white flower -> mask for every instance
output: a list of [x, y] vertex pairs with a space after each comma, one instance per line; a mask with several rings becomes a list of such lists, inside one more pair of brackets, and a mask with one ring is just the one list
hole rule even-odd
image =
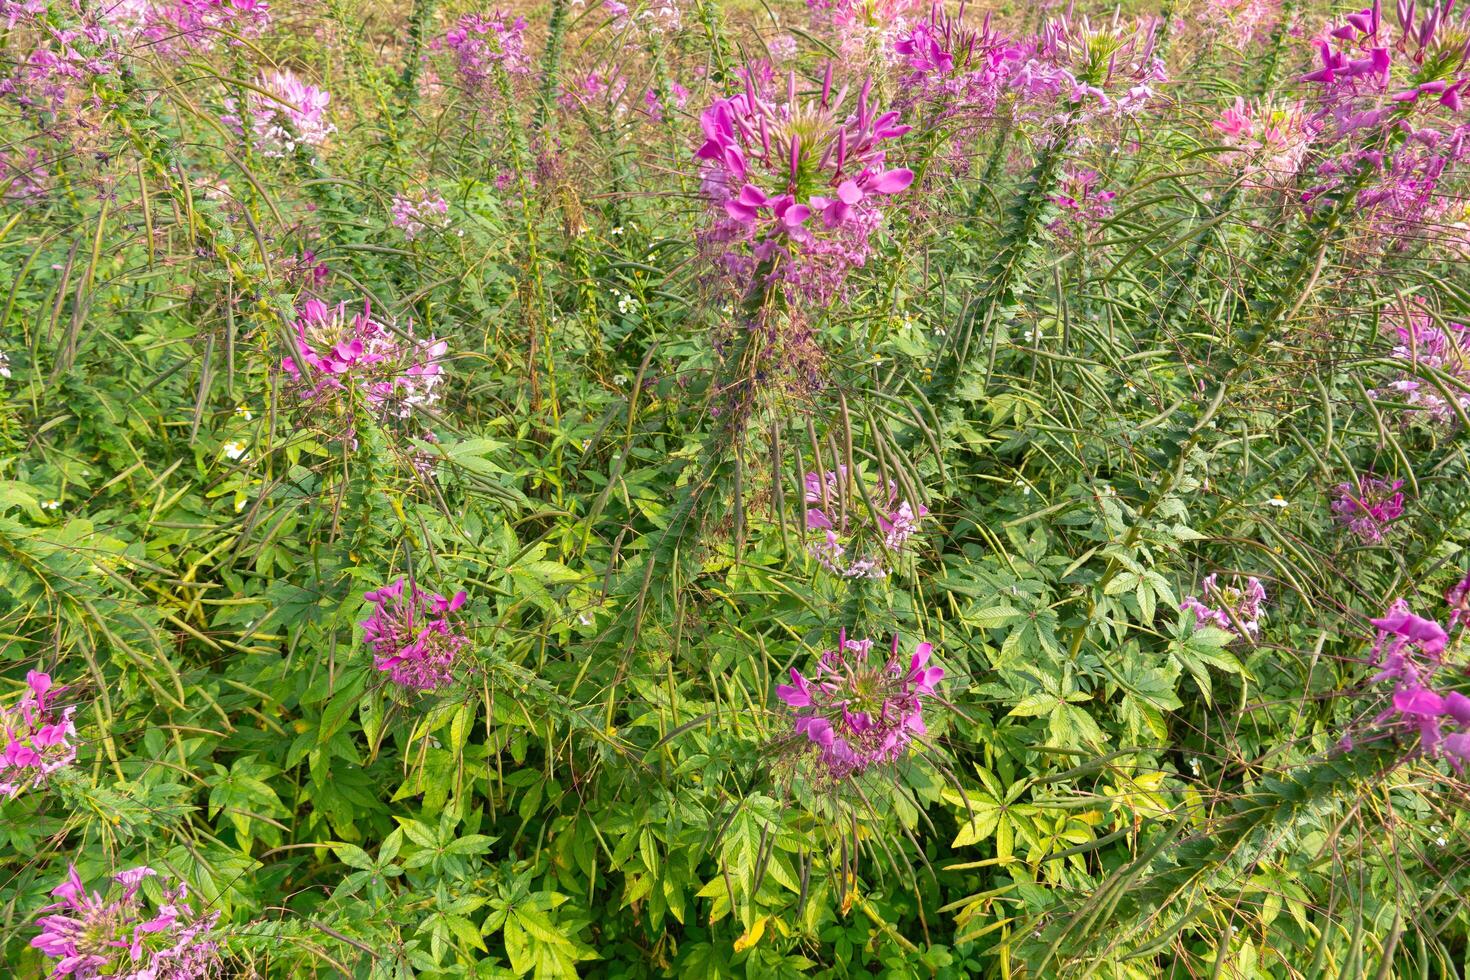
[[626, 375], [620, 374], [616, 374], [613, 378], [614, 385], [621, 387], [628, 383], [628, 379]]
[[585, 626], [592, 626], [594, 622], [593, 618], [589, 612], [584, 611], [578, 615], [578, 619], [581, 624]]
[[253, 419], [253, 413], [244, 405], [240, 405], [235, 408], [234, 413], [235, 416], [244, 420], [249, 421]]
[[57, 499], [48, 499], [40, 504], [41, 508], [45, 510], [52, 511], [59, 509], [61, 506], [61, 502]]
[[0, 378], [4, 378], [8, 379], [12, 377], [8, 356], [5, 352], [0, 351]]
[[225, 443], [222, 447], [223, 452], [230, 460], [238, 460], [243, 458], [246, 454], [246, 445], [242, 442], [236, 440], [232, 440]]
[[613, 236], [620, 236], [623, 234], [624, 230], [622, 226], [617, 226], [610, 230], [612, 231], [609, 233]]
[[1289, 506], [1289, 502], [1279, 495], [1274, 495], [1266, 501], [1266, 504], [1281, 509], [1285, 509]]

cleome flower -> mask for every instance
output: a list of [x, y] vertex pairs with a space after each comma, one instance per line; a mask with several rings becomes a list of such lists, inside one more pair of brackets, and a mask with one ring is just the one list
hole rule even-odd
[[1397, 599], [1382, 617], [1370, 621], [1379, 631], [1373, 651], [1380, 669], [1371, 682], [1393, 680], [1395, 687], [1390, 706], [1374, 719], [1374, 724], [1399, 732], [1418, 736], [1417, 751], [1428, 757], [1443, 756], [1460, 772], [1470, 760], [1470, 698], [1456, 691], [1440, 692], [1429, 685], [1448, 645], [1448, 633], [1436, 621], [1415, 615], [1403, 599]]
[[14, 799], [27, 789], [39, 787], [53, 774], [75, 760], [77, 753], [72, 741], [77, 735], [72, 719], [76, 707], [70, 706], [58, 711], [52, 703], [55, 696], [51, 677], [44, 672], [29, 671], [26, 678], [27, 692], [18, 703], [8, 708], [0, 705], [0, 799]]
[[1382, 542], [1390, 524], [1403, 515], [1404, 507], [1403, 480], [1390, 481], [1370, 474], [1355, 477], [1354, 482], [1339, 484], [1336, 488], [1337, 498], [1330, 507], [1339, 523], [1366, 543], [1373, 544]]
[[365, 302], [361, 313], [348, 316], [346, 302], [332, 308], [313, 298], [302, 303], [297, 322], [297, 355], [307, 371], [304, 375], [294, 356], [283, 359], [281, 368], [301, 387], [303, 399], [316, 399], [331, 391], [354, 386], [363, 393], [370, 407], [383, 417], [408, 418], [415, 411], [437, 403], [444, 370], [440, 360], [447, 351], [447, 342], [438, 339], [416, 340], [412, 336], [402, 337], [371, 316], [370, 304]]
[[[927, 507], [900, 499], [898, 485], [889, 480], [886, 497], [879, 492], [874, 503], [880, 510], [875, 519], [851, 483], [846, 465], [822, 474], [808, 472], [805, 477], [804, 498], [806, 506], [804, 521], [807, 530], [817, 532], [819, 537], [808, 545], [808, 551], [827, 571], [845, 578], [883, 578], [889, 573], [888, 557], [902, 550], [929, 514]], [[882, 546], [864, 548], [865, 543], [874, 544], [881, 538]]]
[[1181, 611], [1194, 612], [1196, 625], [1210, 625], [1238, 635], [1241, 629], [1252, 638], [1260, 634], [1260, 621], [1264, 616], [1262, 609], [1267, 600], [1265, 588], [1258, 578], [1249, 577], [1243, 589], [1235, 585], [1219, 586], [1217, 572], [1204, 577], [1201, 583], [1202, 598], [1192, 595], [1186, 597], [1180, 604]]
[[887, 661], [871, 658], [873, 640], [848, 640], [845, 629], [841, 632], [837, 649], [823, 652], [812, 681], [792, 667], [790, 685], [777, 685], [777, 697], [796, 712], [795, 733], [806, 738], [817, 752], [817, 764], [827, 778], [839, 781], [901, 758], [912, 739], [926, 735], [921, 699], [933, 695], [945, 672], [939, 666], [927, 666], [934, 650], [930, 643], [920, 642], [906, 659], [899, 654], [900, 639], [895, 635]]
[[232, 97], [225, 99], [226, 114], [220, 120], [244, 136], [247, 128], [258, 152], [265, 157], [282, 158], [294, 155], [299, 148], [320, 148], [337, 128], [327, 119], [327, 108], [331, 100], [331, 93], [304, 82], [288, 70], [275, 70], [261, 74], [255, 84], [265, 92], [251, 91], [246, 95], [243, 113], [238, 100]]
[[159, 875], [152, 867], [140, 866], [112, 875], [113, 887], [104, 895], [95, 891], [88, 894], [73, 864], [65, 881], [51, 892], [59, 901], [41, 910], [50, 913], [39, 920], [41, 932], [30, 945], [56, 961], [49, 976], [90, 980], [105, 977], [133, 978], [137, 980], [200, 980], [218, 975], [220, 963], [219, 943], [210, 935], [220, 912], [196, 916], [188, 902], [188, 887], [181, 881], [174, 887], [164, 887], [161, 900], [150, 914], [139, 889], [143, 879]]
[[694, 155], [702, 164], [703, 189], [709, 204], [708, 224], [700, 238], [716, 254], [717, 267], [741, 289], [770, 282], [783, 283], [789, 301], [826, 302], [841, 291], [848, 270], [863, 265], [871, 251], [870, 236], [880, 224], [889, 199], [909, 187], [915, 177], [911, 169], [887, 167], [885, 143], [910, 131], [895, 111], [879, 111], [872, 101], [872, 80], [866, 80], [849, 108], [847, 86], [834, 93], [832, 67], [829, 63], [818, 99], [798, 99], [795, 73], [788, 75], [784, 101], [763, 93], [747, 71], [745, 92], [717, 100], [700, 115], [704, 139]]
[[364, 598], [375, 606], [370, 616], [359, 624], [364, 628], [364, 639], [373, 650], [375, 669], [385, 672], [396, 685], [412, 690], [431, 691], [452, 684], [457, 674], [457, 659], [470, 642], [460, 625], [447, 616], [464, 605], [467, 595], [461, 590], [451, 598], [422, 591], [401, 577], [396, 582], [365, 594]]

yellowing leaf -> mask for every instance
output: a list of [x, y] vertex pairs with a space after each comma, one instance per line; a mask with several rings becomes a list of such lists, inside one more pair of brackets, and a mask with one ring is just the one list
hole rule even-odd
[[734, 942], [733, 948], [736, 953], [742, 952], [754, 946], [764, 934], [769, 916], [762, 916], [756, 920], [748, 930]]

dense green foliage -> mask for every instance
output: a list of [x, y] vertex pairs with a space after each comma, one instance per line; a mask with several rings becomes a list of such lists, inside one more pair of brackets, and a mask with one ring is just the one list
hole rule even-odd
[[[775, 34], [796, 33], [801, 89], [817, 88], [837, 30], [798, 4], [685, 3], [680, 27], [661, 33], [626, 27], [595, 3], [525, 8], [528, 73], [491, 70], [483, 98], [463, 92], [443, 38], [463, 12], [443, 4], [282, 3], [263, 32], [190, 51], [131, 45], [114, 71], [87, 80], [86, 121], [50, 159], [46, 192], [0, 201], [0, 537], [0, 705], [19, 700], [26, 671], [46, 670], [76, 708], [77, 761], [0, 806], [0, 956], [7, 976], [46, 977], [35, 920], [71, 863], [89, 885], [140, 863], [177, 875], [213, 911], [228, 976], [488, 977], [1455, 976], [1467, 963], [1470, 813], [1458, 771], [1400, 730], [1372, 736], [1393, 692], [1374, 677], [1374, 618], [1398, 598], [1440, 623], [1470, 540], [1470, 471], [1461, 424], [1424, 425], [1380, 389], [1403, 373], [1392, 329], [1419, 300], [1444, 324], [1470, 318], [1462, 245], [1375, 225], [1349, 179], [1308, 211], [1298, 191], [1252, 185], [1211, 123], [1240, 95], [1302, 100], [1312, 38], [1335, 12], [1293, 8], [1246, 40], [1175, 4], [1159, 34], [1170, 81], [1139, 112], [1092, 120], [999, 115], [983, 124], [910, 106], [887, 160], [919, 175], [890, 205], [871, 254], [826, 305], [726, 290], [710, 270], [698, 117]], [[839, 632], [930, 644], [945, 678], [923, 707], [927, 731], [893, 762], [836, 782], [821, 778], [774, 687], [836, 645]], [[438, 403], [405, 416], [378, 414], [357, 389], [303, 399], [295, 322], [310, 295], [448, 342]], [[800, 491], [807, 477], [843, 465], [930, 511], [886, 578], [842, 578], [813, 560]], [[401, 577], [468, 602], [453, 615], [471, 640], [452, 685], [421, 694], [393, 685], [362, 638], [368, 593]], [[276, 65], [331, 92], [332, 135], [273, 157], [222, 120]], [[1179, 603], [1214, 572], [1261, 578], [1270, 596], [1259, 635], [1200, 625]], [[1379, 542], [1365, 542], [1333, 518], [1336, 486], [1370, 472], [1404, 481], [1405, 511]], [[901, 66], [845, 54], [837, 71], [855, 90], [870, 73], [881, 106], [912, 95]], [[442, 194], [449, 226], [409, 238], [391, 221], [394, 195]], [[1055, 198], [1083, 167], [1117, 195], [1094, 221], [1070, 216]], [[781, 368], [795, 357], [764, 325], [801, 322], [822, 352], [815, 383]], [[7, 102], [8, 158], [58, 139]], [[1453, 633], [1444, 685], [1465, 688], [1465, 654]], [[12, 63], [42, 42], [22, 24], [6, 35]], [[996, 16], [1016, 37], [1037, 30], [1032, 11]], [[1458, 375], [1421, 369], [1458, 409]], [[627, 87], [579, 99], [593, 70]]]

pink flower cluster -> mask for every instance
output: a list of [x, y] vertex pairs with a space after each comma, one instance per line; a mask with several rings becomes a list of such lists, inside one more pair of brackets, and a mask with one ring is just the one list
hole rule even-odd
[[835, 37], [838, 54], [844, 63], [880, 67], [895, 60], [894, 43], [908, 27], [914, 14], [924, 8], [926, 0], [807, 0], [807, 6], [813, 11], [813, 27], [820, 32], [830, 31]]
[[53, 913], [40, 918], [41, 933], [30, 944], [55, 960], [50, 977], [73, 977], [79, 980], [107, 977], [128, 978], [135, 980], [202, 980], [216, 975], [220, 964], [219, 945], [210, 934], [220, 914], [196, 915], [189, 904], [186, 884], [163, 888], [162, 900], [149, 916], [140, 887], [142, 881], [159, 873], [143, 865], [115, 874], [108, 895], [86, 891], [74, 865], [69, 868], [67, 879], [51, 892], [59, 900], [41, 911]]
[[790, 672], [792, 684], [776, 686], [777, 697], [796, 712], [795, 732], [816, 747], [819, 767], [833, 780], [845, 779], [900, 758], [911, 741], [926, 734], [922, 699], [933, 695], [945, 672], [940, 666], [927, 666], [933, 651], [931, 643], [919, 643], [908, 659], [899, 655], [899, 638], [895, 635], [888, 660], [881, 661], [871, 657], [873, 640], [849, 640], [843, 629], [837, 649], [822, 653], [814, 679], [808, 680], [793, 667]]
[[382, 417], [408, 418], [414, 411], [431, 406], [439, 400], [438, 388], [445, 374], [440, 358], [447, 352], [447, 342], [432, 338], [417, 341], [410, 332], [405, 338], [371, 316], [370, 304], [365, 302], [361, 313], [348, 315], [345, 301], [332, 308], [313, 298], [302, 303], [297, 322], [297, 353], [309, 372], [303, 377], [296, 358], [285, 357], [281, 368], [303, 388], [302, 398], [315, 399], [331, 391], [343, 391], [351, 384], [362, 392], [369, 406]]
[[470, 644], [461, 626], [447, 616], [465, 604], [466, 594], [463, 590], [448, 599], [440, 595], [423, 592], [402, 578], [392, 584], [366, 593], [364, 598], [376, 606], [369, 618], [361, 622], [365, 641], [373, 648], [375, 668], [386, 673], [395, 684], [411, 690], [431, 691], [454, 683], [458, 657]]
[[1210, 38], [1242, 50], [1253, 42], [1266, 36], [1270, 30], [1280, 19], [1281, 0], [1208, 0], [1195, 10], [1193, 18], [1180, 17], [1175, 21], [1176, 29], [1187, 32], [1203, 29]]
[[1376, 2], [1315, 39], [1320, 66], [1302, 77], [1315, 87], [1318, 106], [1314, 119], [1321, 127], [1327, 151], [1317, 171], [1321, 182], [1302, 194], [1308, 204], [1351, 181], [1361, 185], [1354, 206], [1373, 213], [1377, 229], [1389, 240], [1402, 235], [1440, 207], [1435, 192], [1448, 167], [1470, 156], [1470, 127], [1461, 111], [1470, 89], [1463, 32], [1451, 27], [1453, 0], [1433, 1], [1416, 21], [1414, 3], [1398, 4], [1398, 37], [1393, 37]]
[[[1418, 298], [1405, 317], [1384, 318], [1393, 329], [1399, 341], [1393, 349], [1393, 356], [1415, 367], [1432, 368], [1470, 385], [1470, 326], [1449, 321], [1442, 329], [1436, 322], [1423, 298]], [[1406, 421], [1423, 420], [1431, 424], [1447, 428], [1459, 425], [1460, 415], [1435, 384], [1407, 374], [1384, 387], [1369, 391], [1373, 398], [1403, 403], [1410, 407]], [[1470, 394], [1447, 383], [1446, 387], [1463, 410], [1470, 411]]]
[[634, 0], [635, 10], [630, 10], [629, 5], [621, 0], [603, 0], [603, 10], [612, 18], [614, 30], [640, 32], [655, 37], [679, 30], [682, 25], [682, 10], [680, 0]]
[[0, 96], [4, 96], [45, 134], [65, 143], [86, 135], [93, 127], [88, 123], [102, 107], [93, 82], [117, 74], [124, 54], [118, 38], [95, 12], [81, 13], [81, 19], [68, 23], [47, 18], [47, 4], [7, 2], [3, 12], [10, 27], [24, 26], [30, 38], [17, 38], [21, 45], [0, 76]]
[[[267, 94], [251, 90], [246, 97], [245, 113], [249, 121], [249, 133], [258, 152], [267, 157], [282, 158], [294, 155], [299, 148], [318, 149], [337, 128], [326, 118], [331, 96], [327, 91], [304, 82], [288, 70], [274, 70], [262, 74], [255, 84]], [[220, 120], [244, 136], [245, 126], [237, 99], [225, 98], [226, 113]]]
[[876, 526], [870, 521], [866, 503], [850, 482], [847, 466], [840, 466], [836, 471], [806, 473], [804, 493], [806, 529], [820, 532], [820, 538], [808, 544], [808, 552], [829, 572], [847, 578], [880, 578], [889, 574], [888, 559], [902, 551], [929, 512], [925, 506], [900, 499], [897, 484], [890, 481], [885, 496], [875, 488], [875, 505], [883, 510], [876, 518]]
[[1443, 693], [1435, 690], [1426, 683], [1440, 663], [1449, 639], [1447, 633], [1438, 623], [1413, 614], [1405, 601], [1400, 598], [1392, 604], [1383, 618], [1370, 620], [1379, 632], [1374, 651], [1380, 669], [1371, 681], [1394, 680], [1395, 686], [1391, 706], [1373, 721], [1378, 724], [1416, 733], [1419, 737], [1418, 750], [1426, 756], [1444, 756], [1460, 772], [1470, 760], [1470, 697], [1454, 691]]
[[871, 251], [870, 236], [880, 224], [890, 198], [908, 188], [914, 176], [911, 170], [886, 166], [884, 143], [908, 132], [895, 111], [879, 112], [871, 102], [871, 79], [864, 82], [851, 110], [844, 109], [849, 89], [832, 92], [832, 65], [828, 65], [819, 100], [805, 103], [797, 98], [795, 74], [789, 75], [784, 102], [761, 94], [748, 74], [744, 93], [718, 100], [700, 116], [704, 140], [694, 155], [702, 162], [703, 189], [709, 202], [709, 222], [701, 237], [705, 245], [719, 251], [717, 266], [743, 291], [772, 281], [784, 284], [788, 301], [827, 302], [841, 291], [849, 268], [863, 265]]
[[942, 4], [934, 3], [927, 20], [914, 23], [902, 32], [894, 44], [895, 56], [911, 72], [904, 85], [907, 103], [927, 102], [933, 120], [958, 114], [990, 116], [995, 114], [1001, 100], [1024, 56], [1024, 49], [1005, 36], [992, 30], [988, 13], [979, 29], [968, 28], [963, 21], [964, 5], [954, 14], [947, 13]]
[[77, 736], [72, 718], [76, 708], [70, 706], [58, 711], [53, 703], [52, 678], [46, 673], [30, 671], [26, 679], [28, 691], [18, 703], [8, 708], [0, 707], [0, 774], [0, 799], [14, 799], [27, 789], [39, 787], [54, 773], [74, 761], [77, 751], [71, 740]]
[[122, 35], [130, 49], [151, 51], [165, 56], [174, 57], [206, 51], [220, 45], [239, 45], [237, 38], [259, 37], [270, 23], [269, 5], [264, 0], [114, 0], [102, 5], [106, 19]]
[[453, 223], [448, 213], [448, 203], [439, 193], [425, 192], [415, 196], [401, 194], [395, 195], [391, 208], [391, 224], [402, 230], [406, 240], [412, 241], [428, 232], [443, 232]]
[[499, 93], [494, 73], [497, 67], [509, 75], [522, 76], [531, 74], [531, 63], [525, 40], [526, 21], [521, 17], [511, 18], [509, 14], [495, 13], [488, 17], [468, 13], [442, 38], [435, 41], [432, 47], [450, 52], [454, 60], [454, 70], [462, 91], [472, 98], [485, 101], [493, 100]]
[[1042, 108], [1055, 106], [1063, 110], [1059, 118], [1080, 121], [1102, 115], [1119, 116], [1137, 113], [1154, 95], [1154, 85], [1166, 79], [1165, 65], [1155, 52], [1159, 21], [1151, 17], [1124, 23], [1116, 13], [1110, 24], [1094, 25], [1089, 18], [1064, 16], [1046, 22], [1029, 58], [1017, 67], [1010, 85], [1026, 100]]
[[1201, 581], [1202, 599], [1194, 595], [1187, 596], [1180, 604], [1181, 611], [1194, 613], [1196, 625], [1209, 625], [1237, 635], [1242, 631], [1252, 637], [1258, 636], [1267, 594], [1259, 578], [1249, 577], [1243, 588], [1233, 585], [1219, 586], [1217, 574], [1212, 573]]
[[1337, 498], [1330, 507], [1340, 524], [1367, 544], [1381, 543], [1391, 523], [1403, 515], [1404, 507], [1403, 480], [1390, 481], [1370, 474], [1355, 477], [1354, 482], [1339, 484], [1336, 488]]
[[1064, 237], [1070, 236], [1073, 228], [1085, 231], [1095, 229], [1113, 213], [1112, 201], [1116, 196], [1116, 192], [1097, 190], [1102, 178], [1097, 172], [1087, 169], [1066, 172], [1060, 180], [1059, 193], [1050, 196], [1050, 200], [1061, 209], [1062, 215], [1051, 224], [1051, 229]]
[[1292, 182], [1301, 166], [1317, 133], [1318, 123], [1297, 108], [1278, 106], [1267, 100], [1246, 101], [1237, 96], [1234, 105], [1226, 109], [1211, 125], [1225, 144], [1234, 148], [1221, 156], [1222, 162], [1239, 169], [1246, 179], [1271, 187], [1284, 187]]

